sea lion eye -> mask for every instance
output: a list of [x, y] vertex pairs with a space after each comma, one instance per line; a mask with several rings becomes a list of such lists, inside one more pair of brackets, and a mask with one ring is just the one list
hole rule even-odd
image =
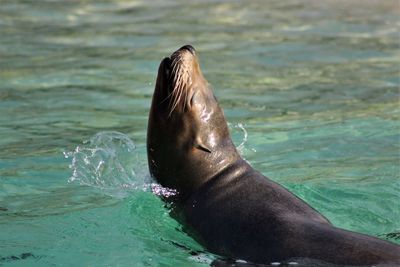
[[207, 153], [211, 153], [212, 152], [211, 149], [210, 149], [206, 146], [203, 144], [199, 142], [196, 142], [194, 147]]

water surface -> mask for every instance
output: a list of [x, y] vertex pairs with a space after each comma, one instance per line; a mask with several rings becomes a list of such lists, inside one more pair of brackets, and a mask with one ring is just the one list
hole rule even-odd
[[[193, 44], [199, 53], [203, 72], [212, 85], [229, 121], [234, 140], [245, 158], [258, 170], [291, 190], [329, 218], [336, 226], [376, 236], [400, 231], [400, 200], [399, 49], [399, 5], [397, 1], [313, 1], [101, 1], [23, 1], [1, 0], [0, 8], [0, 264], [15, 266], [207, 266], [214, 257], [182, 231], [180, 225], [168, 216], [168, 210], [156, 195], [147, 171], [145, 145], [147, 118], [159, 61], [184, 44]], [[106, 138], [115, 136], [120, 131], [115, 142]], [[95, 142], [96, 135], [106, 139]], [[240, 124], [247, 133], [246, 139]]]

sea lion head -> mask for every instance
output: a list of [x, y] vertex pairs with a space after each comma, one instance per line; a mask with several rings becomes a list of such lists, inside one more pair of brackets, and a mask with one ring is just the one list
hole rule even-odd
[[147, 140], [147, 148], [150, 173], [161, 185], [172, 189], [176, 189], [181, 196], [187, 195], [213, 177], [224, 168], [228, 166], [231, 161], [237, 158], [236, 150], [231, 140], [228, 127], [222, 111], [213, 93], [209, 84], [203, 75], [200, 68], [197, 53], [192, 46], [187, 45], [180, 48], [169, 57], [163, 59], [160, 64], [149, 118]]

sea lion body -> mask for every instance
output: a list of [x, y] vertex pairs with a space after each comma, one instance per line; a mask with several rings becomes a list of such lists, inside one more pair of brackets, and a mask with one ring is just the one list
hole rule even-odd
[[243, 161], [237, 163], [219, 176], [210, 181], [183, 203], [184, 223], [190, 226], [198, 236], [198, 240], [213, 252], [230, 258], [243, 259], [256, 263], [286, 262], [292, 259], [304, 258], [315, 259], [342, 265], [363, 265], [392, 262], [400, 257], [400, 251], [399, 247], [391, 243], [372, 237], [340, 229], [333, 226], [325, 218], [303, 201], [279, 185], [260, 174]]
[[400, 246], [377, 238], [340, 229], [332, 226], [328, 220], [310, 206], [280, 185], [272, 181], [253, 169], [248, 163], [241, 158], [231, 140], [227, 124], [221, 109], [200, 69], [194, 47], [185, 46], [178, 50], [169, 58], [165, 58], [160, 65], [149, 119], [147, 144], [149, 167], [152, 176], [162, 185], [178, 192], [174, 199], [176, 217], [187, 227], [189, 233], [210, 251], [229, 258], [245, 260], [250, 262], [267, 264], [298, 258], [308, 258], [336, 264], [347, 265], [400, 264]]

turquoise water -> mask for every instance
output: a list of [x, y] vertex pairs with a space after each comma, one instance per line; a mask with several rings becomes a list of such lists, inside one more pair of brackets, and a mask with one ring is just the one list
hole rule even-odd
[[313, 1], [195, 1], [23, 1], [1, 0], [0, 9], [0, 265], [9, 266], [207, 266], [214, 257], [183, 232], [180, 225], [168, 216], [168, 210], [155, 193], [160, 189], [150, 178], [147, 169], [145, 145], [147, 118], [159, 61], [184, 44], [190, 43], [197, 48], [204, 74], [212, 85], [229, 121], [234, 140], [243, 155], [256, 169], [285, 186], [323, 213], [337, 226], [377, 236], [400, 231], [400, 161], [399, 48], [400, 8], [397, 1]]

